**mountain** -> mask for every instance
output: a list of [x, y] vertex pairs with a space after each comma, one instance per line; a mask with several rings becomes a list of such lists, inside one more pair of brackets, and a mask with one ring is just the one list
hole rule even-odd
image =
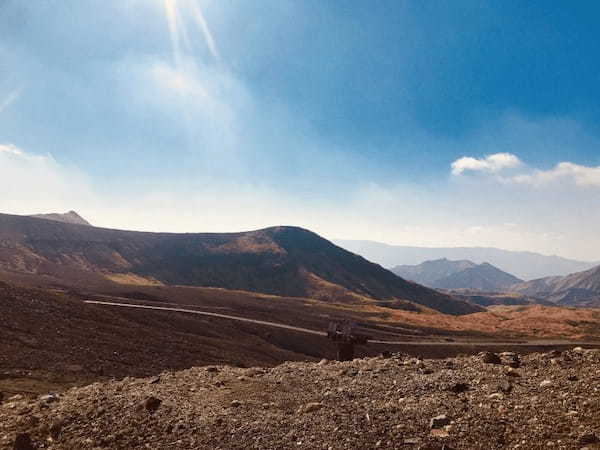
[[91, 226], [91, 224], [74, 211], [70, 211], [62, 214], [56, 213], [31, 215], [30, 217], [38, 218], [66, 223], [84, 225]]
[[426, 261], [418, 265], [400, 265], [392, 268], [391, 271], [400, 277], [431, 287], [439, 280], [443, 279], [456, 273], [476, 266], [476, 264], [468, 260], [454, 261], [443, 258], [436, 260]]
[[523, 281], [487, 263], [477, 264], [467, 260], [453, 261], [446, 259], [439, 260], [427, 261], [421, 264], [413, 266], [397, 266], [390, 270], [401, 277], [437, 289], [474, 289], [484, 291], [496, 291]]
[[548, 277], [525, 282], [512, 286], [511, 290], [518, 293], [526, 295], [536, 296], [560, 305], [573, 306], [600, 307], [600, 265], [589, 270], [571, 274], [567, 276], [559, 277]]
[[509, 286], [522, 281], [522, 280], [488, 263], [483, 263], [455, 273], [443, 279], [438, 280], [435, 284], [435, 288], [446, 289], [477, 289], [483, 291], [497, 291], [502, 290]]
[[310, 231], [298, 227], [281, 226], [241, 233], [157, 233], [126, 231], [83, 226], [23, 216], [0, 214], [0, 271], [49, 277], [71, 284], [78, 283], [82, 285], [107, 280], [129, 284], [179, 285], [216, 287], [298, 297], [308, 297], [358, 303], [371, 299], [392, 307], [407, 306], [401, 302], [413, 302], [445, 313], [460, 314], [480, 311], [479, 307], [402, 279], [382, 267], [337, 246]]
[[438, 247], [419, 247], [390, 245], [373, 241], [359, 240], [333, 240], [336, 244], [352, 252], [359, 254], [372, 261], [387, 267], [393, 267], [399, 265], [412, 265], [419, 264], [425, 261], [446, 258], [453, 260], [470, 260], [477, 264], [487, 262], [499, 268], [522, 279], [527, 280], [550, 276], [561, 276], [580, 271], [587, 270], [599, 264], [598, 262], [587, 262], [568, 259], [557, 256], [549, 256], [536, 253], [511, 251], [495, 248], [471, 247]]

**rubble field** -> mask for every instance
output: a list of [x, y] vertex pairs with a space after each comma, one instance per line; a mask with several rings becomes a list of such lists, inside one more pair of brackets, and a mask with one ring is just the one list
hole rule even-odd
[[268, 368], [236, 368], [228, 366], [211, 366], [161, 374], [151, 378], [131, 378], [97, 383], [56, 394], [50, 393], [34, 398], [0, 395], [0, 448], [23, 450], [39, 449], [377, 449], [600, 449], [600, 350], [578, 348], [525, 355], [486, 352], [473, 356], [431, 360], [396, 354], [344, 362], [322, 361], [318, 363], [291, 362]]

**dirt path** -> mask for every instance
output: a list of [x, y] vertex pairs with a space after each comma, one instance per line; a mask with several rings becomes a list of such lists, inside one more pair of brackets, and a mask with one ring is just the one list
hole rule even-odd
[[[504, 342], [498, 341], [444, 341], [440, 342], [432, 341], [398, 341], [376, 340], [369, 340], [370, 344], [414, 346], [462, 346], [464, 345], [488, 347], [493, 346], [520, 346], [553, 347], [561, 345], [591, 345], [596, 346], [600, 345], [598, 342], [585, 342], [562, 340], [541, 340], [512, 342], [508, 341]], [[218, 313], [179, 308], [112, 302], [88, 300], [84, 303], [108, 306], [118, 307], [168, 311], [206, 316], [255, 324], [309, 334], [320, 336], [327, 336], [324, 332], [283, 324]]]
[[186, 313], [213, 317], [244, 322], [285, 329], [293, 331], [321, 336], [326, 336], [327, 333], [299, 327], [271, 322], [252, 319], [237, 316], [233, 316], [219, 313], [201, 311], [188, 309], [167, 307], [162, 307], [146, 305], [142, 305], [123, 303], [86, 300], [85, 303], [111, 306], [158, 310]]

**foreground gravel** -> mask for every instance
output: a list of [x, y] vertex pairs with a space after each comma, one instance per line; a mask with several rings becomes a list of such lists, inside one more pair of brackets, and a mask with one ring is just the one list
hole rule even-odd
[[510, 448], [533, 449], [600, 449], [600, 351], [577, 348], [569, 351], [521, 356], [514, 354], [485, 354], [441, 360], [421, 360], [403, 355], [355, 360], [351, 362], [286, 363], [276, 367], [243, 369], [224, 366], [203, 367], [141, 379], [129, 378], [72, 389], [59, 395], [51, 394], [34, 399], [0, 396], [0, 448], [97, 449], [371, 449], [491, 449]]

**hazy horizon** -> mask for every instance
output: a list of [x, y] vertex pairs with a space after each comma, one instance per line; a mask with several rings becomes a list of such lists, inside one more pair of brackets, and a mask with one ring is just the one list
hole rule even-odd
[[567, 8], [541, 1], [489, 3], [464, 0], [448, 5], [437, 2], [339, 2], [269, 0], [262, 2], [199, 0], [94, 0], [62, 2], [0, 2], [0, 153], [0, 212], [18, 214], [76, 211], [96, 226], [146, 231], [198, 232], [243, 231], [284, 224], [306, 227], [329, 239], [352, 239], [421, 247], [491, 247], [561, 256], [586, 261], [600, 261], [600, 237], [597, 232], [600, 215], [600, 106], [595, 55], [600, 45], [595, 19], [600, 6], [580, 3]]

